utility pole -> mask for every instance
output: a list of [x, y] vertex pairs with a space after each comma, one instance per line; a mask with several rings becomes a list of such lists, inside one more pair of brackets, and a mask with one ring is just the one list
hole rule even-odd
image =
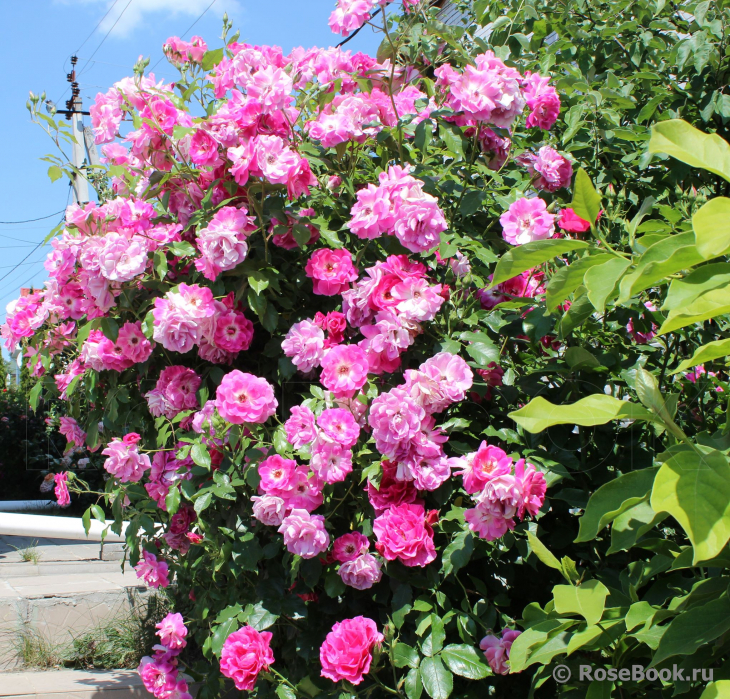
[[71, 59], [72, 69], [71, 73], [67, 74], [67, 81], [71, 84], [72, 96], [66, 103], [65, 118], [71, 122], [74, 139], [72, 146], [72, 157], [75, 170], [73, 185], [76, 203], [82, 205], [89, 202], [88, 183], [84, 173], [85, 169], [85, 140], [83, 116], [89, 112], [83, 112], [79, 86], [76, 80], [76, 65], [79, 59], [74, 55]]

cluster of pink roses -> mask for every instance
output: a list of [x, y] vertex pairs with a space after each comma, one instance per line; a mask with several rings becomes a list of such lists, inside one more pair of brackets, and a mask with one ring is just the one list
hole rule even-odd
[[[157, 504], [161, 509], [166, 511], [166, 498], [172, 486], [191, 478], [190, 468], [194, 465], [191, 458], [178, 459], [173, 451], [158, 451], [153, 455], [148, 482], [145, 483], [145, 488], [148, 494]], [[178, 443], [178, 448], [184, 445]]]
[[269, 667], [274, 661], [274, 656], [270, 644], [273, 634], [267, 631], [260, 632], [252, 627], [247, 625], [229, 635], [225, 641], [221, 651], [220, 667], [223, 675], [233, 680], [235, 686], [238, 690], [249, 691], [253, 689], [261, 671], [267, 671]]
[[151, 467], [150, 457], [145, 454], [140, 453], [137, 446], [142, 437], [137, 433], [128, 433], [122, 439], [114, 438], [101, 453], [107, 457], [104, 466], [108, 473], [117, 478], [123, 483], [130, 482], [138, 482]]
[[[371, 16], [371, 12], [379, 5], [384, 6], [389, 4], [394, 0], [338, 0], [336, 9], [332, 13], [329, 20], [329, 25], [332, 31], [345, 37], [365, 24]], [[403, 7], [407, 10], [417, 5], [421, 0], [403, 0]]]
[[464, 490], [475, 499], [475, 506], [465, 512], [465, 518], [471, 530], [488, 541], [500, 538], [508, 531], [514, 529], [516, 519], [522, 520], [527, 512], [535, 517], [545, 500], [546, 486], [544, 475], [522, 459], [516, 463], [502, 450], [483, 441], [478, 450], [462, 459], [461, 469], [458, 473], [462, 476]]
[[163, 45], [163, 51], [169, 62], [178, 68], [186, 63], [191, 63], [200, 64], [207, 49], [207, 43], [198, 35], [192, 37], [190, 41], [185, 41], [177, 37], [170, 37]]
[[160, 587], [164, 588], [168, 587], [170, 583], [169, 576], [169, 567], [167, 563], [156, 555], [146, 550], [142, 552], [142, 556], [135, 569], [137, 577], [143, 580], [148, 586], [156, 589]]
[[158, 635], [160, 639], [160, 644], [154, 647], [155, 652], [153, 657], [146, 656], [141, 659], [138, 671], [146, 689], [157, 699], [192, 699], [187, 682], [179, 676], [178, 661], [178, 656], [186, 646], [187, 629], [184, 624], [182, 615], [178, 613], [168, 613], [156, 626]]
[[120, 372], [146, 360], [152, 355], [153, 345], [142, 332], [140, 322], [133, 323], [127, 322], [119, 329], [117, 338], [115, 342], [106, 337], [101, 330], [91, 330], [81, 349], [79, 356], [85, 367], [95, 371], [110, 370]]

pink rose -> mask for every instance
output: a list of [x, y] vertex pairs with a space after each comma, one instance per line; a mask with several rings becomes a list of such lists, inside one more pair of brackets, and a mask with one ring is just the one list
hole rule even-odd
[[516, 159], [526, 167], [536, 189], [553, 192], [570, 186], [573, 174], [573, 170], [571, 162], [550, 146], [542, 146], [536, 154], [526, 153]]
[[160, 643], [165, 646], [170, 650], [178, 650], [184, 648], [187, 644], [185, 637], [187, 634], [187, 630], [184, 624], [182, 615], [178, 613], [168, 613], [155, 627], [159, 630], [155, 633], [160, 637]]
[[325, 518], [321, 515], [312, 515], [302, 509], [293, 509], [289, 515], [285, 517], [278, 531], [282, 534], [288, 551], [307, 559], [313, 558], [326, 551], [330, 542], [329, 535], [325, 528]]
[[433, 540], [433, 530], [426, 518], [426, 514], [423, 505], [417, 504], [402, 504], [385, 511], [374, 520], [373, 531], [377, 539], [376, 548], [381, 555], [388, 560], [399, 560], [408, 567], [424, 567], [436, 558], [436, 552]]
[[321, 415], [317, 418], [317, 423], [327, 435], [332, 439], [345, 447], [350, 448], [357, 442], [360, 432], [360, 427], [355, 420], [351, 412], [341, 408], [331, 408], [323, 411]]
[[590, 222], [577, 215], [572, 208], [565, 208], [561, 210], [557, 225], [562, 229], [568, 232], [582, 233], [588, 231], [590, 228]]
[[260, 632], [249, 626], [245, 626], [229, 635], [223, 645], [220, 662], [220, 668], [223, 675], [233, 680], [237, 690], [253, 690], [259, 674], [262, 670], [266, 671], [274, 661], [274, 656], [269, 644], [274, 634], [266, 631]]
[[130, 433], [121, 440], [117, 438], [113, 439], [101, 453], [108, 457], [104, 464], [105, 469], [112, 475], [116, 477], [122, 482], [138, 482], [147, 470], [151, 468], [151, 464], [149, 456], [139, 453], [136, 444], [140, 436], [135, 433]]
[[336, 561], [343, 563], [353, 560], [362, 554], [367, 552], [369, 548], [369, 539], [359, 532], [354, 532], [338, 537], [333, 544], [333, 556]]
[[274, 495], [264, 494], [265, 495], [252, 497], [253, 509], [253, 516], [263, 524], [270, 526], [280, 526], [284, 519], [286, 511], [286, 503], [282, 498]]
[[369, 366], [368, 359], [364, 351], [356, 345], [339, 345], [330, 349], [321, 361], [322, 370], [321, 377], [322, 384], [337, 396], [351, 397], [366, 383]]
[[167, 563], [161, 560], [158, 560], [157, 556], [146, 551], [142, 551], [142, 558], [135, 567], [137, 577], [144, 580], [149, 587], [156, 588], [161, 587], [165, 588], [169, 586], [168, 569]]
[[59, 506], [63, 508], [69, 506], [71, 502], [67, 484], [68, 472], [54, 474], [55, 488], [54, 493], [58, 502]]
[[299, 449], [304, 446], [310, 443], [315, 439], [317, 431], [313, 412], [309, 408], [302, 406], [294, 406], [291, 410], [290, 418], [284, 423], [287, 439], [295, 449]]
[[373, 647], [383, 642], [384, 637], [377, 629], [376, 623], [368, 618], [360, 616], [335, 623], [320, 649], [320, 659], [322, 667], [321, 675], [330, 679], [335, 683], [345, 679], [355, 685], [361, 683], [364, 675], [368, 673], [371, 665]]
[[366, 488], [369, 500], [377, 515], [394, 506], [415, 503], [418, 498], [418, 492], [412, 481], [396, 480], [397, 465], [387, 460], [382, 463], [383, 474], [378, 488], [369, 479]]
[[282, 343], [282, 348], [286, 356], [291, 358], [293, 364], [301, 371], [306, 373], [318, 367], [324, 355], [324, 344], [325, 338], [323, 330], [309, 319], [293, 324]]
[[503, 229], [502, 233], [504, 240], [513, 245], [520, 245], [539, 240], [543, 240], [552, 237], [555, 231], [554, 226], [555, 216], [547, 212], [547, 207], [544, 201], [538, 197], [530, 198], [522, 197], [511, 204], [508, 210], [499, 218]]
[[350, 561], [348, 561], [339, 567], [338, 573], [345, 584], [356, 589], [361, 590], [369, 589], [382, 578], [381, 562], [369, 553], [366, 553]]
[[324, 248], [314, 252], [308, 261], [305, 268], [306, 275], [313, 279], [313, 290], [316, 295], [334, 296], [341, 293], [349, 288], [350, 282], [356, 281], [358, 274], [352, 263], [352, 256], [350, 252], [344, 249], [332, 249]]
[[217, 389], [215, 405], [222, 418], [233, 424], [254, 423], [262, 423], [267, 421], [276, 411], [278, 403], [274, 395], [273, 387], [264, 379], [238, 370], [234, 370], [225, 375]]
[[509, 673], [509, 667], [507, 663], [509, 659], [511, 647], [515, 639], [523, 632], [506, 628], [503, 629], [501, 638], [491, 632], [483, 638], [480, 644], [480, 649], [484, 651], [484, 654], [492, 670], [497, 674], [505, 675]]
[[463, 476], [464, 488], [468, 494], [473, 494], [482, 490], [491, 478], [510, 473], [512, 468], [512, 461], [502, 449], [488, 445], [484, 440], [476, 452], [465, 457], [461, 462], [464, 466], [463, 470], [457, 474]]

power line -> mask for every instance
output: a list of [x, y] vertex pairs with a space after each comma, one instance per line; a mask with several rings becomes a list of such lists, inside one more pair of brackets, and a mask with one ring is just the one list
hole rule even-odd
[[88, 60], [90, 66], [92, 60], [94, 56], [98, 51], [121, 19], [132, 2], [132, 0], [129, 1], [115, 21], [100, 43], [91, 55]]
[[115, 1], [94, 28], [84, 40], [82, 44], [79, 47], [74, 53], [77, 54], [83, 47], [97, 30], [116, 5], [118, 4], [119, 0], [115, 0]]
[[0, 221], [0, 225], [13, 225], [39, 221], [51, 218], [65, 212], [65, 209], [55, 213], [42, 217], [33, 219], [17, 221]]
[[[218, 0], [213, 0], [208, 6], [201, 14], [183, 33], [180, 38], [184, 38], [190, 31], [202, 18], [211, 8]], [[164, 56], [158, 60], [150, 70], [151, 73], [161, 61], [166, 57]]]

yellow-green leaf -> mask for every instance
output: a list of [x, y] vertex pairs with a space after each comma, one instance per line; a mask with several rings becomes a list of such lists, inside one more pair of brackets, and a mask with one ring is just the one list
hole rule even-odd
[[589, 580], [579, 586], [563, 585], [558, 585], [553, 588], [553, 592], [555, 604], [555, 610], [560, 614], [580, 614], [589, 625], [598, 624], [604, 612], [606, 598], [610, 592], [599, 580]]
[[700, 347], [696, 350], [691, 358], [681, 362], [677, 368], [669, 374], [675, 374], [684, 371], [693, 367], [725, 356], [730, 355], [730, 339], [723, 339], [708, 343]]
[[692, 218], [697, 250], [706, 260], [724, 254], [730, 247], [730, 199], [725, 197], [718, 197], [707, 202], [696, 212]]

